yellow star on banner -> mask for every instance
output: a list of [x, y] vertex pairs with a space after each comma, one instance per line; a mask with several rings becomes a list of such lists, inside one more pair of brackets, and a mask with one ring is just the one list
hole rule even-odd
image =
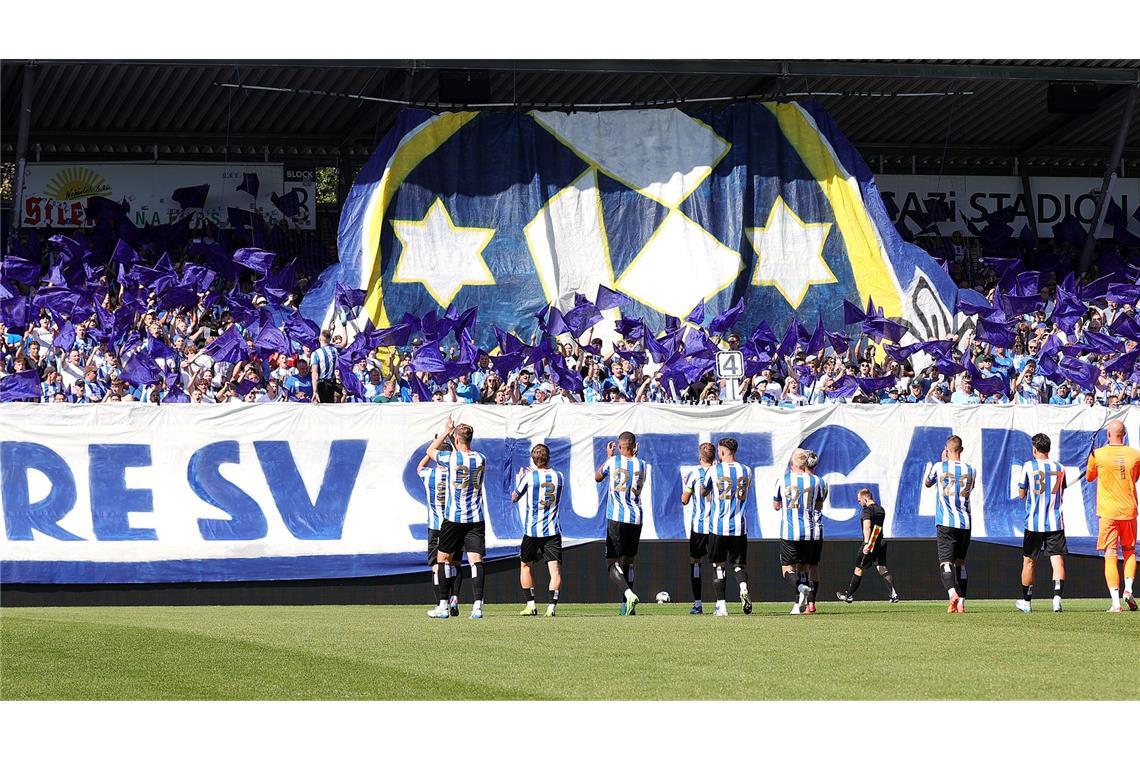
[[446, 309], [464, 285], [495, 285], [495, 280], [483, 257], [482, 253], [496, 232], [493, 228], [456, 227], [441, 198], [437, 197], [422, 220], [391, 220], [393, 231], [402, 248], [392, 281], [398, 283], [420, 282], [438, 303]]
[[832, 223], [806, 223], [789, 208], [781, 197], [777, 197], [764, 227], [745, 229], [745, 233], [759, 258], [751, 280], [754, 286], [774, 286], [795, 310], [802, 303], [811, 285], [834, 283], [838, 281], [823, 257], [823, 248]]

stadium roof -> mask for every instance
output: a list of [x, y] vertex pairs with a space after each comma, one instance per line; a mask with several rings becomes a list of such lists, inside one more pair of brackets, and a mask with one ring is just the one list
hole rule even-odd
[[[224, 156], [329, 164], [338, 160], [361, 163], [407, 102], [440, 110], [440, 80], [445, 71], [470, 72], [477, 82], [486, 71], [486, 101], [498, 110], [592, 108], [605, 104], [676, 105], [690, 112], [716, 108], [736, 99], [790, 97], [819, 99], [876, 170], [899, 168], [933, 171], [946, 159], [945, 172], [1007, 173], [1014, 157], [1040, 173], [1100, 173], [1119, 126], [1127, 89], [1140, 85], [1140, 60], [835, 61], [774, 60], [347, 60], [329, 61], [7, 60], [0, 62], [0, 152], [5, 161], [13, 160], [24, 70], [35, 66], [29, 153], [32, 160], [119, 160], [157, 157], [162, 160], [216, 160]], [[1045, 100], [1050, 82], [1086, 82], [1095, 86], [1096, 111], [1090, 114], [1050, 114]], [[1140, 117], [1134, 117], [1124, 153], [1127, 166], [1140, 168]]]

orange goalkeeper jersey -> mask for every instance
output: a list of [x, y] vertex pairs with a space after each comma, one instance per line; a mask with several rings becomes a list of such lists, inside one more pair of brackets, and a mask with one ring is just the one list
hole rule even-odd
[[1114, 520], [1125, 520], [1137, 517], [1137, 507], [1136, 482], [1140, 475], [1140, 451], [1125, 445], [1106, 445], [1093, 451], [1088, 460], [1086, 479], [1090, 481], [1097, 480], [1097, 513], [1099, 517]]

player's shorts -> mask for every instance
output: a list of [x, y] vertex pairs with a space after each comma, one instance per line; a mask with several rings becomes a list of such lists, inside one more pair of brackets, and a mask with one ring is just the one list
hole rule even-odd
[[820, 562], [823, 540], [798, 540], [794, 541], [780, 540], [780, 565], [794, 565], [799, 564], [816, 565]]
[[636, 524], [607, 520], [607, 533], [605, 555], [606, 559], [615, 559], [621, 557], [633, 557], [637, 555], [642, 526], [641, 524]]
[[1023, 540], [1023, 556], [1028, 558], [1037, 559], [1043, 551], [1051, 557], [1067, 554], [1067, 544], [1065, 532], [1061, 530], [1054, 531], [1026, 531]]
[[526, 563], [536, 562], [540, 560], [547, 562], [562, 562], [562, 538], [560, 534], [547, 537], [538, 537], [524, 536], [521, 543], [519, 557], [521, 562]]
[[432, 529], [428, 528], [427, 560], [427, 564], [431, 566], [437, 565], [438, 542], [440, 530], [436, 529]]
[[709, 534], [709, 553], [710, 561], [714, 563], [722, 563], [726, 562], [736, 565], [745, 565], [747, 560], [747, 535], [728, 536], [715, 534]]
[[437, 547], [437, 551], [453, 556], [462, 551], [472, 554], [484, 555], [486, 551], [485, 530], [485, 522], [457, 523], [445, 519], [440, 528]]
[[942, 563], [965, 559], [971, 539], [971, 534], [970, 530], [937, 525], [937, 547], [938, 561]]
[[1122, 549], [1125, 554], [1134, 549], [1136, 541], [1137, 525], [1136, 517], [1125, 520], [1116, 520], [1101, 518], [1098, 531], [1097, 550], [1102, 551], [1114, 550], [1118, 548]]
[[887, 554], [887, 542], [880, 537], [875, 547], [870, 553], [863, 554], [861, 544], [857, 550], [857, 557], [856, 566], [862, 569], [866, 569], [873, 566], [880, 565], [885, 566]]
[[708, 554], [709, 540], [709, 533], [698, 533], [694, 532], [690, 534], [689, 547], [689, 554], [690, 558], [700, 559], [704, 557]]

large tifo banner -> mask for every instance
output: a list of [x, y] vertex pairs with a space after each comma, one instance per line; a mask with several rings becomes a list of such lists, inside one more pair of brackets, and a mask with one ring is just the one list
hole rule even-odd
[[[25, 172], [23, 193], [19, 203], [21, 227], [64, 228], [82, 227], [87, 223], [85, 209], [88, 197], [99, 196], [130, 205], [128, 219], [138, 227], [170, 224], [182, 218], [188, 208], [195, 216], [195, 226], [207, 220], [221, 227], [229, 227], [228, 208], [259, 213], [270, 225], [284, 221], [293, 229], [316, 229], [316, 188], [312, 169], [295, 169], [271, 163], [235, 164], [213, 163], [117, 163], [28, 163]], [[186, 196], [192, 196], [205, 187], [204, 196], [189, 200], [178, 193], [180, 189], [193, 191]], [[287, 217], [278, 204], [290, 211]]]
[[356, 179], [343, 208], [338, 237], [339, 263], [326, 272], [301, 307], [307, 317], [325, 322], [337, 281], [369, 292], [365, 312], [377, 326], [434, 309], [479, 307], [480, 342], [491, 338], [492, 325], [528, 338], [536, 328], [533, 314], [549, 304], [568, 310], [579, 293], [593, 300], [600, 284], [632, 298], [620, 316], [644, 319], [659, 331], [666, 315], [683, 319], [703, 298], [707, 314], [723, 311], [743, 299], [746, 308], [735, 329], [747, 335], [764, 319], [780, 335], [794, 316], [813, 327], [819, 314], [828, 330], [843, 331], [842, 300], [865, 305], [870, 297], [886, 316], [901, 319], [917, 340], [938, 338], [953, 328], [954, 283], [925, 252], [902, 241], [888, 217], [868, 166], [817, 103], [747, 103], [693, 115], [675, 109], [517, 113], [404, 111]]
[[866, 486], [886, 509], [886, 535], [896, 537], [934, 537], [934, 489], [921, 488], [924, 471], [953, 432], [964, 439], [964, 459], [977, 469], [978, 481], [972, 499], [975, 538], [1012, 539], [1022, 534], [1024, 507], [1016, 497], [1017, 473], [1030, 454], [1032, 434], [1046, 432], [1068, 476], [1063, 515], [1070, 537], [1096, 535], [1095, 489], [1082, 478], [1088, 455], [1107, 419], [1123, 418], [1131, 441], [1140, 437], [1140, 412], [1100, 408], [937, 406], [862, 407], [841, 405], [795, 410], [748, 406], [696, 407], [668, 405], [552, 405], [516, 408], [444, 405], [276, 405], [48, 407], [4, 404], [0, 464], [4, 532], [0, 578], [6, 583], [118, 583], [357, 577], [420, 571], [425, 568], [426, 505], [416, 465], [449, 412], [475, 428], [474, 447], [489, 460], [484, 483], [490, 558], [516, 553], [522, 532], [518, 508], [509, 500], [514, 478], [537, 441], [550, 446], [552, 466], [568, 475], [559, 519], [567, 541], [597, 540], [605, 536], [605, 490], [592, 476], [605, 459], [606, 445], [624, 430], [634, 431], [649, 472], [643, 492], [644, 539], [685, 539], [690, 514], [679, 502], [683, 478], [697, 462], [698, 444], [728, 435], [739, 440], [739, 460], [755, 468], [746, 514], [750, 538], [778, 538], [779, 514], [771, 507], [774, 488], [797, 445], [820, 452], [818, 472], [831, 486], [825, 513], [825, 538], [861, 537], [856, 492]]

